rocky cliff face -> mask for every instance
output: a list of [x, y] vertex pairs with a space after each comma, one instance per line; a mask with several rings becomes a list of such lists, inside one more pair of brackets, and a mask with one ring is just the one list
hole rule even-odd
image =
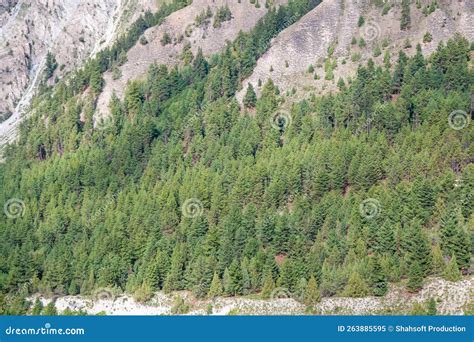
[[105, 46], [113, 42], [114, 38], [122, 32], [146, 9], [157, 10], [157, 0], [0, 0], [0, 93], [0, 122], [4, 121], [0, 126], [0, 144], [12, 140], [12, 132], [18, 123], [22, 109], [28, 104], [39, 82], [43, 78], [47, 52], [51, 52], [55, 56], [57, 67], [49, 82], [54, 82], [54, 77], [59, 77], [79, 66], [86, 59]]
[[[259, 92], [257, 85], [259, 78], [264, 83], [270, 77], [283, 93], [290, 92], [290, 99], [298, 100], [311, 93], [320, 94], [337, 90], [337, 83], [340, 78], [346, 81], [355, 73], [359, 64], [365, 64], [370, 57], [377, 63], [382, 64], [386, 50], [391, 52], [392, 62], [396, 61], [398, 52], [403, 49], [408, 55], [415, 54], [416, 46], [420, 42], [424, 55], [430, 55], [441, 41], [445, 42], [458, 32], [471, 41], [474, 40], [474, 1], [457, 1], [445, 0], [437, 1], [437, 6], [427, 11], [434, 1], [428, 0], [412, 1], [410, 9], [411, 24], [407, 30], [400, 30], [401, 1], [391, 0], [378, 2], [391, 4], [390, 10], [385, 14], [382, 6], [376, 6], [374, 0], [324, 0], [322, 3], [296, 23], [281, 33], [273, 42], [271, 47], [260, 59], [252, 75], [244, 83], [242, 91], [237, 96], [241, 101], [249, 82]], [[325, 66], [328, 55], [332, 74], [328, 76], [328, 70]], [[428, 32], [431, 36], [430, 42], [423, 38]], [[359, 26], [359, 17], [364, 17], [364, 23]], [[407, 38], [411, 46], [406, 48]], [[364, 43], [360, 44], [362, 38]]]

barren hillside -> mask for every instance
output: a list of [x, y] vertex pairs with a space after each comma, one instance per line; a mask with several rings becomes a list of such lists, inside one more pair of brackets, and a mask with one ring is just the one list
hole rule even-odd
[[[426, 16], [423, 12], [433, 2], [429, 0], [421, 0], [418, 7], [413, 0], [410, 10], [411, 26], [406, 30], [400, 30], [401, 7], [400, 2], [394, 1], [390, 10], [383, 16], [383, 8], [376, 6], [369, 0], [326, 0], [299, 21], [284, 31], [274, 40], [270, 49], [260, 58], [252, 75], [244, 82], [243, 87], [237, 97], [241, 101], [249, 81], [259, 93], [258, 80], [263, 84], [270, 77], [283, 93], [296, 91], [295, 98], [301, 98], [312, 92], [321, 93], [337, 89], [337, 83], [340, 78], [346, 80], [354, 74], [359, 64], [364, 63], [370, 58], [382, 64], [386, 50], [392, 52], [391, 59], [395, 60], [400, 49], [410, 55], [415, 52], [416, 44], [421, 43], [423, 54], [428, 55], [433, 52], [441, 41], [445, 41], [458, 32], [470, 40], [474, 40], [474, 1], [454, 1], [446, 0], [438, 1], [438, 7], [431, 13]], [[324, 62], [332, 64], [331, 69], [333, 76], [327, 74]], [[433, 37], [430, 42], [423, 42], [426, 32]], [[359, 17], [364, 18], [364, 23], [359, 27]], [[411, 47], [405, 47], [406, 39], [409, 39]], [[325, 61], [330, 54], [330, 60]], [[362, 38], [364, 43], [360, 43]]]
[[35, 0], [31, 1], [21, 0], [1, 0], [0, 5], [0, 99], [0, 144], [13, 138], [12, 132], [18, 123], [22, 109], [28, 105], [38, 83], [42, 78], [46, 60], [46, 55], [49, 51], [55, 56], [57, 67], [51, 81], [78, 66], [93, 53], [112, 42], [122, 32], [146, 9], [156, 10], [158, 1], [154, 0], [107, 0], [103, 1], [61, 0]]
[[[149, 67], [152, 63], [172, 65], [179, 63], [185, 44], [189, 44], [194, 55], [200, 47], [206, 56], [212, 55], [220, 50], [225, 46], [227, 41], [235, 40], [239, 31], [248, 31], [254, 27], [257, 22], [268, 10], [264, 5], [257, 7], [248, 1], [234, 2], [223, 0], [194, 0], [192, 4], [170, 15], [161, 25], [149, 29], [145, 33], [146, 44], [139, 42], [128, 53], [126, 63], [119, 67], [121, 76], [115, 81], [111, 71], [105, 74], [105, 87], [98, 101], [98, 110], [102, 115], [108, 112], [108, 104], [114, 92], [121, 98], [128, 81], [144, 76]], [[214, 23], [217, 11], [227, 4], [232, 16], [231, 20], [224, 21], [219, 27], [215, 27]], [[212, 15], [207, 19], [207, 23], [198, 24], [196, 18], [199, 14], [204, 13], [209, 5]], [[170, 37], [170, 43], [164, 45], [162, 41], [165, 34]], [[287, 2], [280, 0], [275, 2], [275, 6]]]

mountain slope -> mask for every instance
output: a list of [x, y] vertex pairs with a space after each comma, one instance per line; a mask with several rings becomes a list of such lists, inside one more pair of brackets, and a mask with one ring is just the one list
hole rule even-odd
[[[97, 101], [103, 86], [103, 73], [113, 69], [129, 49], [135, 47], [146, 27], [157, 26], [170, 12], [153, 15], [139, 21], [139, 28], [103, 51], [54, 87], [42, 87], [20, 129], [18, 143], [5, 149], [5, 162], [0, 165], [0, 206], [0, 314], [31, 314], [30, 295], [75, 296], [132, 295], [140, 302], [149, 302], [159, 290], [171, 294], [189, 290], [200, 300], [251, 295], [265, 300], [288, 295], [298, 301], [299, 310], [330, 312], [341, 303], [373, 303], [379, 311], [393, 286], [407, 298], [440, 297], [440, 310], [459, 314], [472, 312], [469, 293], [472, 278], [474, 214], [474, 128], [468, 115], [474, 80], [472, 57], [474, 43], [457, 35], [425, 59], [419, 47], [412, 58], [401, 53], [395, 64], [376, 67], [372, 62], [360, 66], [352, 82], [333, 95], [313, 96], [295, 103], [286, 113], [279, 112], [287, 97], [268, 79], [258, 98], [249, 91], [243, 109], [234, 98], [236, 93], [270, 45], [272, 39], [313, 10], [318, 2], [295, 0], [267, 13], [251, 31], [240, 34], [223, 50], [207, 59], [201, 54], [189, 55], [176, 67], [152, 65], [145, 79], [128, 84], [121, 99], [112, 99], [108, 124], [94, 125]], [[429, 293], [422, 290], [432, 276], [457, 283], [453, 286], [428, 285]], [[451, 310], [447, 310], [448, 292], [460, 294]], [[229, 20], [229, 11], [224, 7], [219, 16], [224, 26]], [[412, 302], [406, 308], [388, 307], [389, 313], [406, 313]], [[179, 298], [174, 313], [190, 309]], [[162, 34], [161, 38], [168, 44], [172, 37]], [[304, 34], [292, 38], [307, 39]]]
[[[261, 89], [257, 86], [259, 80], [265, 83], [270, 77], [282, 92], [297, 90], [295, 99], [305, 97], [310, 93], [318, 94], [338, 90], [337, 83], [340, 78], [346, 81], [355, 74], [358, 66], [371, 58], [378, 64], [383, 64], [386, 50], [391, 52], [391, 62], [396, 61], [398, 51], [402, 50], [413, 56], [417, 44], [421, 43], [423, 53], [428, 56], [433, 52], [441, 41], [445, 42], [457, 32], [470, 40], [474, 40], [474, 1], [437, 1], [438, 5], [432, 13], [426, 15], [422, 12], [433, 1], [420, 1], [420, 9], [413, 1], [410, 10], [411, 26], [406, 30], [400, 30], [401, 6], [400, 2], [391, 2], [393, 6], [384, 16], [382, 7], [375, 6], [372, 1], [346, 0], [325, 0], [322, 4], [309, 13], [297, 23], [282, 32], [273, 42], [269, 50], [260, 58], [252, 75], [243, 84], [243, 90], [237, 95], [240, 102], [245, 94], [248, 83], [252, 84], [259, 94]], [[338, 66], [331, 68], [332, 76], [328, 74], [325, 62], [330, 53], [330, 63]], [[423, 38], [428, 31], [432, 37], [431, 42], [423, 42]], [[360, 28], [357, 22], [362, 15], [365, 22]], [[411, 47], [405, 48], [406, 39], [410, 41]], [[365, 42], [365, 46], [359, 47], [361, 37]], [[378, 46], [380, 54], [374, 56], [374, 51]], [[310, 66], [314, 68], [314, 72], [309, 72]], [[353, 37], [358, 43], [352, 44]]]
[[[139, 42], [127, 53], [127, 62], [118, 67], [121, 76], [115, 80], [111, 71], [104, 74], [105, 86], [98, 100], [99, 115], [108, 114], [108, 106], [113, 93], [122, 99], [128, 81], [141, 78], [145, 75], [151, 63], [171, 65], [182, 63], [183, 49], [188, 43], [194, 56], [200, 48], [206, 57], [220, 51], [229, 41], [233, 41], [241, 31], [247, 32], [253, 28], [258, 21], [268, 10], [265, 6], [257, 7], [248, 1], [236, 2], [229, 2], [225, 0], [194, 0], [192, 4], [170, 15], [161, 25], [147, 30], [144, 35], [147, 43], [143, 44]], [[216, 12], [224, 7], [226, 4], [230, 10], [232, 19], [225, 21], [218, 27], [214, 27]], [[197, 24], [196, 17], [205, 11], [209, 6], [211, 13], [211, 17], [207, 19], [207, 23]], [[170, 35], [170, 43], [163, 46], [162, 39], [165, 34]], [[273, 5], [285, 4], [286, 0], [278, 0]]]
[[60, 77], [66, 73], [82, 65], [83, 61], [112, 42], [123, 32], [146, 10], [156, 10], [157, 2], [153, 0], [107, 0], [103, 1], [59, 0], [7, 1], [3, 0], [0, 15], [0, 97], [5, 100], [0, 102], [0, 146], [14, 138], [14, 132], [20, 120], [20, 115], [30, 103], [39, 83], [43, 80], [47, 53], [51, 52], [55, 58], [57, 66], [49, 83], [53, 82], [55, 77]]

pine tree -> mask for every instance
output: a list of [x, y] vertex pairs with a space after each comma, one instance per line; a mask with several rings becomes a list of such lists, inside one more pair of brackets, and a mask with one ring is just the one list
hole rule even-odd
[[412, 222], [409, 228], [406, 233], [405, 247], [408, 257], [409, 266], [414, 265], [412, 264], [417, 263], [421, 270], [423, 277], [429, 274], [431, 267], [431, 262], [432, 260], [430, 243], [426, 235], [422, 230], [422, 228], [419, 222]]
[[57, 316], [58, 314], [57, 310], [53, 301], [51, 301], [51, 302], [47, 304], [43, 311], [42, 315], [45, 316]]
[[249, 261], [247, 257], [246, 257], [242, 260], [241, 265], [242, 285], [242, 292], [245, 296], [251, 292], [251, 282], [249, 270]]
[[308, 283], [304, 277], [302, 277], [298, 282], [295, 289], [294, 294], [294, 298], [299, 301], [302, 302], [304, 302], [305, 294], [307, 287], [307, 285]]
[[243, 103], [246, 108], [254, 108], [257, 100], [256, 94], [254, 90], [253, 85], [250, 83], [249, 82], [246, 93], [243, 99]]
[[35, 301], [32, 311], [32, 315], [38, 316], [39, 315], [40, 315], [43, 309], [43, 305], [41, 301], [37, 298]]
[[410, 0], [402, 0], [402, 16], [400, 20], [400, 28], [401, 30], [405, 30], [409, 28], [411, 23], [410, 10]]
[[153, 292], [151, 287], [145, 280], [136, 290], [133, 297], [139, 303], [144, 303], [148, 301], [152, 298], [153, 294]]
[[98, 94], [101, 92], [103, 85], [102, 72], [99, 64], [95, 62], [92, 66], [90, 73], [90, 81], [89, 79], [90, 86], [94, 94]]
[[341, 89], [341, 91], [345, 89], [345, 83], [343, 78], [339, 78], [337, 85], [339, 89], [340, 91]]
[[215, 272], [212, 280], [210, 288], [208, 293], [208, 297], [210, 298], [214, 298], [219, 296], [222, 295], [223, 290], [221, 281], [217, 273]]
[[443, 273], [443, 278], [450, 281], [458, 281], [462, 279], [461, 273], [460, 273], [458, 264], [457, 263], [456, 255], [454, 253], [446, 266], [445, 270]]
[[369, 259], [369, 272], [370, 286], [372, 290], [373, 295], [378, 296], [384, 296], [388, 289], [387, 284], [387, 278], [383, 269], [380, 263], [378, 256], [374, 256]]
[[433, 274], [437, 275], [441, 275], [444, 271], [446, 266], [441, 249], [439, 245], [435, 245], [433, 248], [432, 256], [433, 254], [432, 268]]
[[420, 316], [426, 315], [427, 313], [422, 304], [417, 302], [416, 301], [413, 305], [412, 309], [410, 313], [411, 315]]
[[447, 215], [442, 219], [441, 236], [441, 245], [444, 255], [450, 255], [455, 254], [460, 268], [467, 269], [469, 266], [470, 259], [469, 244], [469, 240], [468, 236], [463, 229], [461, 223], [457, 217], [455, 210], [448, 210]]
[[435, 299], [431, 297], [427, 302], [427, 315], [433, 316], [437, 315], [437, 310], [436, 303]]
[[329, 175], [325, 167], [321, 167], [318, 171], [315, 178], [314, 188], [315, 194], [318, 197], [322, 197], [328, 190], [330, 180]]
[[49, 50], [46, 57], [45, 76], [46, 80], [47, 80], [52, 77], [57, 67], [57, 62], [55, 57]]
[[304, 304], [308, 306], [314, 306], [321, 301], [321, 294], [317, 285], [317, 284], [316, 280], [314, 276], [311, 276], [306, 288], [304, 295]]
[[207, 74], [209, 70], [209, 66], [207, 61], [206, 60], [203, 55], [202, 49], [200, 47], [193, 62], [193, 68], [195, 76], [198, 80], [200, 80], [204, 78]]
[[203, 256], [199, 256], [193, 264], [190, 275], [188, 276], [189, 280], [193, 285], [193, 293], [197, 298], [201, 298], [205, 297], [209, 290], [211, 282], [212, 272], [212, 265], [210, 261]]
[[349, 297], [363, 297], [367, 295], [369, 291], [368, 292], [368, 287], [367, 285], [358, 272], [354, 271], [353, 271], [350, 276], [345, 288], [344, 287], [343, 295]]
[[230, 281], [228, 284], [227, 290], [226, 292], [231, 295], [237, 295], [242, 294], [243, 285], [242, 284], [242, 276], [240, 268], [236, 260], [234, 260], [231, 264], [228, 271], [229, 275], [229, 279]]
[[262, 289], [261, 296], [263, 299], [267, 299], [270, 298], [271, 294], [275, 287], [275, 284], [271, 272], [267, 272], [265, 275], [264, 281]]
[[409, 292], [417, 292], [422, 288], [423, 282], [423, 272], [420, 266], [419, 262], [416, 261], [409, 266], [407, 288]]
[[272, 240], [274, 235], [275, 227], [274, 217], [267, 215], [265, 215], [259, 227], [260, 238], [262, 242], [266, 245], [270, 244]]
[[223, 289], [225, 294], [227, 295], [231, 295], [232, 293], [232, 282], [228, 268], [227, 267], [224, 271], [223, 278]]
[[376, 232], [376, 251], [382, 254], [387, 254], [392, 255], [396, 250], [396, 244], [393, 225], [389, 220], [385, 221], [380, 228]]
[[171, 37], [168, 32], [164, 32], [164, 33], [160, 41], [163, 46], [170, 44], [172, 40]]

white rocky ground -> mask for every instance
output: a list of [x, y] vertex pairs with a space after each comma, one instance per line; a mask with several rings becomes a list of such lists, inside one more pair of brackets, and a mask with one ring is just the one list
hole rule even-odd
[[[213, 301], [201, 301], [194, 299], [187, 291], [168, 295], [159, 292], [146, 304], [137, 303], [130, 295], [113, 296], [111, 292], [104, 290], [95, 299], [81, 296], [66, 296], [57, 298], [55, 304], [60, 313], [67, 308], [74, 310], [84, 310], [91, 314], [104, 313], [108, 315], [171, 315], [175, 296], [181, 296], [190, 307], [189, 315], [207, 315], [207, 305], [211, 304], [213, 308], [213, 315], [226, 315], [230, 314], [249, 315], [305, 315], [305, 306], [290, 298], [280, 298], [264, 300], [241, 297], [223, 298], [218, 298]], [[429, 279], [422, 290], [416, 294], [408, 294], [400, 285], [392, 285], [387, 295], [382, 297], [347, 298], [341, 297], [323, 298], [321, 302], [316, 309], [323, 315], [339, 314], [344, 315], [368, 315], [386, 312], [387, 309], [393, 309], [399, 312], [409, 312], [415, 302], [423, 303], [430, 298], [434, 298], [437, 302], [438, 313], [448, 315], [463, 315], [465, 306], [474, 300], [474, 276], [455, 283], [436, 278]], [[51, 298], [39, 297], [45, 305], [50, 302]]]

